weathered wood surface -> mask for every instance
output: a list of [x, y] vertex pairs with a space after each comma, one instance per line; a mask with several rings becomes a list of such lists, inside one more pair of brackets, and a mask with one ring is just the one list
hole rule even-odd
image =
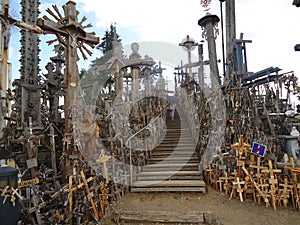
[[115, 211], [116, 218], [123, 221], [148, 222], [154, 222], [175, 223], [190, 223], [188, 224], [195, 223], [204, 223], [204, 213], [202, 212], [193, 211], [187, 212], [180, 212], [158, 211], [144, 211], [140, 212], [134, 211], [117, 211], [116, 213]]

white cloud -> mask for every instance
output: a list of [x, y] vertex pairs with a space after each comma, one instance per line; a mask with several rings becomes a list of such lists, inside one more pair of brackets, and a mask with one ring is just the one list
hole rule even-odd
[[[115, 0], [105, 1], [83, 0], [77, 0], [78, 4], [83, 6], [84, 11], [90, 13], [95, 13], [97, 20], [97, 24], [94, 24], [95, 27], [105, 29], [112, 23], [116, 22], [119, 27], [132, 30], [139, 34], [142, 40], [131, 40], [134, 41], [165, 41], [177, 44], [188, 34], [198, 42], [202, 39], [201, 34], [201, 29], [197, 23], [200, 18], [204, 16], [206, 12], [201, 8], [199, 0], [182, 1], [166, 0], [153, 0], [149, 1], [133, 0]], [[295, 53], [293, 48], [297, 41], [300, 43], [300, 10], [292, 5], [292, 1], [257, 0], [247, 1], [240, 1], [236, 0], [236, 9], [237, 38], [242, 31], [245, 39], [250, 39], [254, 42], [247, 46], [249, 70], [254, 72], [261, 69], [271, 66], [278, 66], [286, 70], [298, 70], [297, 62], [300, 57], [300, 53]], [[220, 16], [220, 1], [214, 0], [211, 4], [209, 12]], [[221, 48], [220, 42], [221, 36], [217, 38], [219, 52]], [[221, 58], [220, 52], [217, 58]]]
[[[136, 41], [159, 41], [177, 44], [188, 34], [198, 42], [202, 40], [201, 36], [202, 32], [197, 23], [206, 13], [200, 5], [200, 0], [175, 0], [153, 0], [149, 1], [141, 0], [96, 0], [75, 0], [77, 7], [80, 12], [80, 18], [86, 16], [89, 21], [93, 21], [93, 29], [101, 38], [103, 31], [109, 27], [111, 23], [117, 23], [118, 30], [126, 31], [120, 34], [122, 39], [126, 41], [125, 44]], [[287, 71], [294, 70], [300, 75], [299, 61], [300, 57], [300, 52], [294, 52], [294, 45], [300, 42], [300, 9], [292, 5], [292, 0], [288, 1], [284, 0], [254, 0], [248, 1], [236, 0], [236, 10], [237, 38], [240, 32], [244, 32], [244, 38], [252, 40], [254, 42], [247, 45], [248, 67], [249, 71], [255, 72], [270, 66], [277, 66]], [[64, 0], [55, 0], [50, 4], [43, 0], [40, 9], [42, 15], [48, 7], [52, 8], [52, 4], [56, 4], [62, 11], [61, 6], [67, 2]], [[220, 15], [220, 2], [217, 0], [212, 0], [209, 13]], [[217, 37], [218, 58], [221, 59], [221, 35]], [[204, 49], [207, 50], [207, 46], [204, 42]]]
[[84, 10], [87, 12], [94, 12], [97, 18], [97, 27], [107, 28], [112, 22], [116, 22], [121, 27], [125, 27], [129, 29], [133, 29], [140, 34], [143, 41], [164, 41], [179, 42], [186, 35], [194, 30], [200, 37], [201, 33], [200, 28], [197, 24], [198, 19], [200, 19], [203, 14], [202, 10], [198, 1], [191, 1], [187, 3], [186, 1], [160, 0], [143, 1], [139, 0], [129, 0], [125, 1], [117, 0], [106, 1], [78, 0], [78, 4], [84, 4]]

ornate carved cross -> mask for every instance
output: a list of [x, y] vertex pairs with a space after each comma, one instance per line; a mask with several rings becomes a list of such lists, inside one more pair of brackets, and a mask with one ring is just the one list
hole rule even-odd
[[62, 7], [64, 11], [64, 16], [60, 13], [58, 8], [54, 5], [52, 6], [55, 12], [48, 8], [46, 11], [56, 20], [54, 21], [50, 20], [47, 16], [44, 16], [43, 19], [38, 19], [37, 24], [42, 29], [44, 34], [52, 34], [56, 35], [56, 39], [47, 42], [49, 45], [57, 41], [61, 42], [65, 47], [65, 64], [66, 64], [64, 81], [66, 86], [65, 103], [66, 132], [68, 132], [69, 128], [69, 124], [67, 116], [67, 112], [74, 103], [74, 100], [76, 100], [76, 92], [79, 81], [79, 74], [77, 65], [78, 57], [77, 52], [77, 48], [79, 49], [84, 59], [87, 59], [85, 52], [89, 55], [93, 54], [87, 47], [87, 45], [93, 49], [99, 42], [99, 38], [95, 36], [95, 32], [86, 32], [85, 29], [93, 26], [90, 24], [84, 26], [82, 22], [85, 22], [87, 18], [83, 17], [79, 23], [77, 16], [78, 17], [79, 12], [76, 9], [76, 3], [72, 1], [68, 1], [65, 6], [64, 4]]

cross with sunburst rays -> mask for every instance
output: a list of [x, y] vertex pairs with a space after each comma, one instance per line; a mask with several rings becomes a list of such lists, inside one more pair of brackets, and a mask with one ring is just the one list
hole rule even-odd
[[[48, 8], [46, 11], [54, 20], [52, 20], [46, 16], [39, 18], [37, 22], [38, 26], [42, 29], [44, 34], [54, 34], [56, 38], [47, 42], [49, 45], [57, 41], [64, 45], [65, 49], [64, 55], [65, 57], [65, 63], [66, 67], [65, 72], [65, 83], [66, 87], [65, 102], [65, 113], [72, 108], [75, 103], [76, 97], [76, 93], [79, 81], [79, 75], [78, 71], [77, 62], [79, 59], [77, 52], [77, 48], [81, 53], [83, 59], [87, 59], [87, 53], [89, 56], [93, 54], [88, 47], [93, 48], [99, 43], [99, 38], [95, 36], [95, 32], [86, 32], [85, 29], [93, 26], [91, 24], [83, 25], [83, 23], [88, 19], [84, 16], [79, 22], [78, 17], [79, 13], [76, 8], [76, 3], [72, 1], [68, 1], [65, 5], [62, 6], [64, 12], [62, 15], [56, 5], [51, 6], [53, 9]], [[67, 119], [66, 122], [66, 129], [68, 130], [69, 126]]]

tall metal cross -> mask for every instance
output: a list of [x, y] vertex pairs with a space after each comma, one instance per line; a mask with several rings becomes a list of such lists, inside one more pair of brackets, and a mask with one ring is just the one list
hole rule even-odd
[[70, 131], [68, 114], [68, 110], [74, 105], [76, 98], [76, 93], [79, 81], [79, 74], [77, 64], [79, 58], [77, 54], [77, 48], [79, 49], [84, 59], [87, 59], [85, 52], [89, 55], [93, 53], [87, 48], [86, 44], [93, 49], [99, 42], [99, 37], [96, 37], [94, 32], [87, 32], [83, 29], [91, 27], [93, 26], [91, 24], [83, 25], [87, 18], [83, 17], [79, 23], [78, 18], [79, 13], [76, 9], [76, 3], [72, 1], [68, 1], [65, 5], [62, 6], [65, 15], [62, 15], [56, 5], [52, 6], [55, 12], [48, 8], [46, 11], [57, 21], [52, 21], [46, 16], [43, 17], [43, 19], [38, 19], [37, 23], [39, 27], [43, 30], [44, 34], [52, 34], [56, 35], [56, 39], [47, 42], [49, 45], [57, 41], [61, 42], [65, 47], [65, 76], [64, 80], [66, 87], [65, 102], [65, 106], [66, 132]]

